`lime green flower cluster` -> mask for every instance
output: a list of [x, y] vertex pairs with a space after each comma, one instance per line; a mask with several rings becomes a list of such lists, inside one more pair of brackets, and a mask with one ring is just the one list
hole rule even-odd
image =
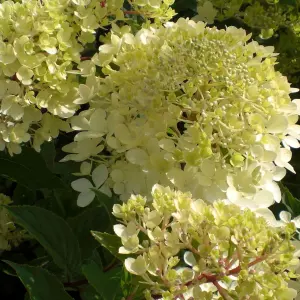
[[[8, 214], [5, 208], [1, 207], [0, 210], [0, 253], [3, 251], [8, 250], [19, 245], [19, 243], [23, 240], [25, 236], [23, 231], [17, 230], [12, 220]], [[0, 205], [8, 205], [12, 203], [11, 199], [3, 194], [0, 194]]]
[[[119, 20], [126, 21], [123, 8], [124, 0], [48, 0], [42, 1], [38, 0], [30, 1], [24, 0], [19, 2], [4, 1], [0, 5], [0, 99], [1, 103], [0, 112], [0, 151], [7, 147], [11, 154], [21, 152], [20, 144], [29, 141], [33, 136], [33, 145], [38, 151], [41, 143], [57, 136], [59, 130], [68, 131], [70, 127], [61, 120], [73, 116], [80, 104], [88, 102], [86, 95], [80, 88], [78, 73], [75, 69], [79, 69], [83, 78], [88, 74], [95, 74], [95, 67], [81, 55], [87, 45], [95, 41], [96, 30]], [[166, 20], [174, 15], [174, 11], [168, 6], [173, 2], [169, 0], [158, 1], [135, 1], [134, 9], [143, 8], [143, 12], [148, 17]], [[127, 13], [140, 13], [133, 11]]]
[[278, 30], [281, 26], [286, 27], [294, 26], [300, 22], [299, 18], [297, 5], [294, 3], [281, 3], [281, 1], [275, 0], [267, 1], [245, 0], [228, 0], [224, 1], [218, 0], [198, 0], [197, 10], [199, 15], [197, 19], [213, 23], [215, 19], [221, 21], [234, 17], [239, 19], [254, 30], [261, 30], [261, 38], [269, 38], [273, 36], [274, 32]]
[[[296, 124], [300, 111], [299, 100], [290, 101], [289, 93], [293, 92], [286, 78], [274, 70], [276, 59], [272, 47], [262, 47], [256, 41], [248, 42], [250, 38], [244, 30], [229, 26], [226, 30], [205, 27], [204, 23], [180, 18], [177, 23], [167, 22], [165, 27], [142, 29], [136, 35], [126, 32], [122, 34], [112, 33], [111, 42], [102, 45], [93, 59], [107, 76], [99, 81], [96, 87], [84, 85], [91, 92], [90, 108], [71, 119], [71, 127], [78, 132], [73, 143], [66, 146], [63, 150], [70, 153], [64, 160], [91, 161], [95, 166], [105, 164], [109, 174], [106, 184], [125, 201], [133, 193], [150, 196], [152, 186], [156, 183], [175, 187], [183, 191], [190, 191], [194, 196], [212, 201], [226, 198], [235, 203], [252, 209], [265, 208], [282, 198], [276, 182], [285, 176], [285, 168], [294, 171], [289, 162], [291, 158], [291, 147], [299, 148], [300, 126]], [[84, 193], [87, 185], [83, 188], [75, 184], [73, 188]]]
[[146, 293], [146, 299], [163, 299], [167, 300], [180, 299], [240, 299], [287, 300], [296, 298], [296, 291], [288, 287], [288, 279], [296, 275], [286, 269], [299, 264], [299, 260], [293, 256], [295, 248], [290, 240], [296, 227], [291, 223], [284, 228], [278, 229], [268, 226], [265, 220], [247, 209], [243, 211], [235, 205], [227, 205], [219, 201], [210, 206], [200, 199], [192, 199], [190, 194], [172, 190], [168, 187], [156, 185], [152, 189], [153, 203], [146, 205], [147, 199], [141, 196], [132, 195], [126, 204], [113, 206], [113, 213], [122, 223], [114, 226], [115, 234], [120, 237], [123, 246], [119, 248], [119, 253], [128, 255], [124, 263], [125, 267], [130, 273], [140, 276], [142, 281], [149, 287]]
[[130, 0], [128, 1], [131, 6], [134, 12], [128, 11], [127, 10], [127, 14], [137, 14], [142, 16], [145, 18], [154, 18], [156, 23], [162, 23], [162, 22], [170, 20], [175, 14], [174, 10], [169, 7], [173, 4], [174, 4], [175, 0]]
[[223, 21], [229, 18], [234, 18], [238, 20], [253, 32], [259, 34], [259, 41], [262, 42], [266, 39], [273, 37], [272, 43], [275, 47], [276, 51], [280, 53], [278, 60], [277, 70], [288, 76], [290, 82], [299, 85], [300, 59], [299, 49], [300, 27], [299, 0], [295, 1], [289, 1], [273, 0], [265, 1], [243, 0], [230, 0], [226, 1], [212, 0], [198, 0], [198, 5], [197, 7], [198, 15], [193, 19], [205, 21], [209, 24], [213, 24], [215, 20]]

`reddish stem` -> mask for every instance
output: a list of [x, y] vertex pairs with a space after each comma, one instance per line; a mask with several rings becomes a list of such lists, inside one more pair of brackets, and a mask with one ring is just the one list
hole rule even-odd
[[229, 297], [226, 291], [218, 282], [219, 281], [213, 281], [212, 283], [215, 285], [218, 290], [219, 294], [226, 300], [229, 300]]
[[15, 73], [10, 79], [14, 81], [19, 81]]
[[81, 60], [82, 61], [91, 60], [91, 57], [86, 57], [84, 56], [80, 58]]
[[133, 15], [141, 15], [141, 13], [136, 11], [124, 11], [124, 14]]
[[107, 272], [115, 267], [119, 264], [119, 261], [117, 260], [115, 260], [107, 266], [103, 268], [103, 272]]
[[[255, 259], [255, 260], [248, 264], [248, 268], [249, 268], [254, 265], [266, 259], [266, 256], [261, 256], [263, 257], [259, 257]], [[241, 270], [241, 266], [239, 266], [231, 270], [229, 270], [228, 275], [233, 275], [239, 273]]]

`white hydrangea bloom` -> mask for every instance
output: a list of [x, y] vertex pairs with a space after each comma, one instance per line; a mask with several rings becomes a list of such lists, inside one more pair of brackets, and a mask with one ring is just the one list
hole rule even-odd
[[290, 283], [290, 279], [295, 277], [286, 270], [295, 271], [299, 265], [299, 251], [295, 251], [293, 238], [295, 230], [293, 223], [281, 228], [270, 227], [265, 220], [247, 209], [243, 210], [234, 204], [227, 205], [222, 201], [216, 201], [211, 205], [200, 199], [191, 199], [191, 193], [186, 193], [156, 184], [152, 190], [153, 201], [147, 203], [146, 198], [139, 195], [132, 195], [126, 203], [113, 205], [113, 214], [120, 221], [114, 227], [114, 231], [120, 239], [119, 253], [128, 255], [124, 260], [124, 266], [128, 272], [140, 276], [140, 279], [147, 282], [147, 289], [145, 293], [145, 299], [166, 299], [246, 299], [245, 296], [254, 299], [264, 299], [291, 300], [296, 297], [297, 291]]
[[77, 205], [81, 207], [84, 207], [89, 205], [94, 199], [96, 195], [92, 188], [98, 189], [101, 192], [105, 194], [109, 197], [111, 197], [111, 192], [109, 188], [104, 183], [106, 180], [108, 176], [108, 171], [106, 166], [102, 164], [103, 165], [98, 165], [94, 170], [91, 175], [93, 184], [87, 179], [85, 178], [81, 178], [76, 180], [71, 183], [72, 188], [80, 193], [77, 200]]
[[[91, 0], [80, 0], [72, 1], [60, 0], [30, 1], [25, 0], [21, 1], [1, 1], [0, 6], [0, 127], [0, 151], [7, 148], [10, 154], [21, 153], [21, 144], [26, 142], [33, 138], [32, 145], [38, 152], [41, 144], [57, 136], [56, 129], [68, 131], [68, 127], [60, 118], [65, 119], [73, 116], [81, 104], [88, 103], [99, 90], [100, 79], [95, 77], [95, 64], [90, 61], [90, 57], [81, 56], [86, 45], [94, 42], [96, 30], [119, 20], [126, 21], [123, 7], [124, 1], [109, 0], [105, 1]], [[154, 18], [157, 22], [169, 20], [176, 13], [170, 7], [172, 0], [150, 0], [132, 5], [133, 12], [143, 15], [145, 19]], [[78, 75], [82, 76], [80, 83]]]
[[[273, 47], [264, 47], [249, 41], [250, 37], [244, 30], [229, 26], [226, 30], [205, 27], [204, 23], [180, 18], [176, 23], [167, 23], [164, 27], [143, 29], [135, 35], [127, 32], [111, 35], [111, 41], [100, 47], [99, 52], [93, 59], [107, 76], [103, 79], [98, 93], [90, 102], [90, 109], [71, 119], [72, 129], [80, 131], [71, 145], [66, 146], [65, 151], [72, 153], [65, 158], [81, 161], [91, 158], [107, 165], [109, 172], [108, 185], [125, 200], [131, 193], [140, 193], [149, 197], [152, 185], [156, 182], [192, 192], [194, 197], [202, 197], [210, 201], [227, 198], [236, 204], [253, 209], [268, 208], [274, 201], [279, 202], [281, 197], [277, 182], [285, 176], [286, 169], [294, 171], [289, 162], [291, 158], [291, 147], [297, 147], [300, 136], [300, 126], [296, 124], [299, 114], [298, 101], [291, 101], [289, 94], [292, 90], [286, 78], [274, 70], [276, 59]], [[94, 146], [93, 151], [83, 147], [79, 151], [77, 145], [92, 141]]]

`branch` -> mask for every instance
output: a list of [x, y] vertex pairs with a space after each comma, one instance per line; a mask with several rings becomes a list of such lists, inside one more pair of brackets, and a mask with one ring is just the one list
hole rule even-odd
[[[267, 258], [267, 256], [262, 256], [255, 259], [255, 260], [248, 264], [248, 268], [249, 268], [260, 262], [261, 262]], [[231, 270], [229, 270], [227, 274], [229, 275], [233, 275], [239, 273], [241, 271], [241, 267], [239, 264], [239, 266]]]
[[141, 13], [137, 11], [124, 11], [124, 14], [133, 15], [141, 15]]
[[218, 290], [219, 294], [226, 300], [231, 300], [231, 298], [227, 293], [227, 291], [217, 282], [219, 281], [215, 281], [213, 282], [212, 282]]
[[81, 280], [73, 282], [67, 282], [63, 284], [65, 288], [66, 287], [77, 287], [83, 285], [88, 284], [88, 281], [86, 279], [82, 279], [84, 280]]

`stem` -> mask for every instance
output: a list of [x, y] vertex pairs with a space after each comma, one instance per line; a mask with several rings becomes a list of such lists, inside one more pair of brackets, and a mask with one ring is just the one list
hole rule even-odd
[[221, 286], [218, 282], [219, 281], [215, 281], [213, 282], [212, 282], [218, 290], [219, 294], [226, 300], [231, 300], [231, 297], [228, 295], [226, 290], [222, 287]]
[[133, 15], [141, 15], [141, 13], [136, 11], [124, 11], [124, 14]]
[[[255, 260], [248, 264], [248, 268], [249, 268], [260, 262], [261, 262], [266, 259], [266, 256], [261, 256], [263, 257], [259, 257], [255, 259]], [[241, 270], [241, 266], [239, 266], [231, 270], [229, 270], [227, 274], [229, 275], [233, 275], [239, 273]]]
[[84, 56], [79, 59], [82, 61], [91, 60], [91, 57]]
[[103, 271], [104, 273], [107, 272], [112, 269], [118, 265], [119, 265], [119, 262], [115, 257], [114, 260], [107, 266], [103, 268]]
[[65, 288], [66, 287], [77, 287], [83, 285], [88, 284], [88, 281], [86, 279], [82, 279], [84, 280], [81, 280], [73, 282], [67, 282], [63, 284]]

